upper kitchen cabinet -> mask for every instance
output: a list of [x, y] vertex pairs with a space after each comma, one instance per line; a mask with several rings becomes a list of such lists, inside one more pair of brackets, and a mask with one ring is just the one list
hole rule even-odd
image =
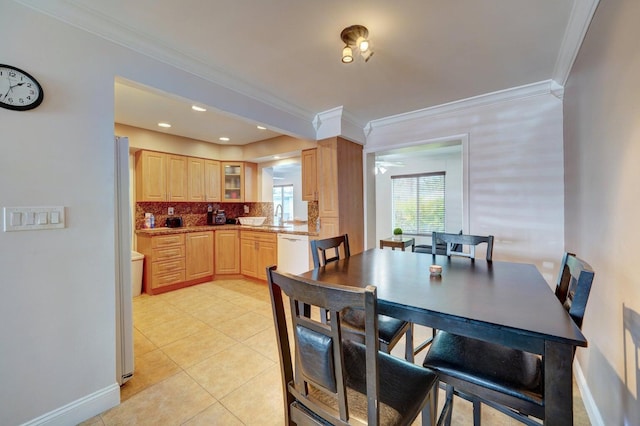
[[167, 177], [166, 168], [167, 161], [166, 154], [150, 151], [138, 151], [135, 155], [136, 194], [136, 201], [150, 201], [154, 202], [166, 200]]
[[204, 165], [204, 179], [205, 201], [210, 202], [221, 202], [221, 166], [220, 161], [214, 160], [205, 160]]
[[220, 162], [216, 160], [212, 160], [193, 157], [188, 157], [188, 201], [193, 202], [221, 202], [220, 191]]
[[318, 200], [317, 179], [317, 149], [313, 149], [303, 150], [301, 154], [302, 183], [301, 181], [302, 189], [302, 201], [314, 201]]
[[188, 160], [188, 201], [193, 202], [200, 202], [205, 201], [205, 160], [201, 158], [189, 157]]
[[135, 159], [136, 187], [136, 201], [188, 201], [188, 170], [187, 157], [176, 155], [143, 150], [136, 152]]
[[188, 201], [189, 184], [188, 179], [188, 158], [180, 155], [167, 154], [167, 201]]
[[244, 162], [244, 181], [245, 187], [244, 202], [256, 202], [260, 201], [258, 193], [258, 166], [256, 163]]
[[244, 164], [241, 162], [221, 162], [222, 171], [223, 197], [223, 202], [244, 202]]
[[223, 202], [241, 202], [258, 201], [257, 190], [257, 164], [253, 163], [237, 162], [221, 162], [222, 174], [222, 190]]

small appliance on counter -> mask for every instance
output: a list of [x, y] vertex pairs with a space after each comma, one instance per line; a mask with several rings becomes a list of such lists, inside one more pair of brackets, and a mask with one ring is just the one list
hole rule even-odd
[[167, 218], [165, 222], [165, 226], [169, 228], [178, 228], [183, 226], [183, 222], [182, 217], [172, 216]]
[[214, 219], [214, 225], [222, 225], [226, 224], [226, 216], [224, 210], [217, 210]]
[[212, 205], [209, 205], [207, 209], [207, 225], [214, 225], [214, 214]]

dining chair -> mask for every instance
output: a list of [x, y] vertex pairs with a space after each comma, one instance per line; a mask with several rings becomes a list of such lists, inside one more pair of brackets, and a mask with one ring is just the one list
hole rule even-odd
[[[432, 245], [418, 244], [414, 246], [414, 252], [422, 253], [433, 254], [433, 248], [432, 250], [434, 240], [432, 238]], [[436, 253], [434, 254], [441, 255], [447, 255], [447, 243], [436, 243]], [[452, 251], [461, 251], [463, 246], [456, 244], [452, 247]], [[463, 232], [461, 229], [459, 233], [461, 236]]]
[[[422, 425], [435, 423], [434, 395], [436, 390], [437, 376], [433, 371], [390, 355], [379, 350], [377, 303], [377, 290], [373, 285], [363, 288], [334, 285], [277, 272], [277, 266], [267, 267], [267, 276], [279, 353], [284, 401], [285, 424], [310, 425], [410, 425], [422, 412]], [[365, 318], [365, 344], [343, 339], [341, 313], [346, 307], [362, 310]], [[324, 323], [306, 316], [301, 308], [305, 304], [327, 310], [337, 320]], [[292, 360], [291, 333], [293, 337], [294, 353]], [[290, 316], [285, 311], [287, 301], [290, 307]]]
[[[413, 337], [413, 323], [382, 315], [379, 315], [378, 320], [381, 351], [389, 353], [405, 335], [405, 359], [410, 362], [414, 360]], [[346, 258], [350, 257], [348, 234], [311, 241], [312, 256], [315, 269], [340, 259], [340, 247]], [[364, 341], [364, 312], [354, 309], [348, 308], [340, 315], [343, 322], [345, 338], [357, 341], [361, 343]], [[326, 319], [326, 312], [321, 310], [321, 316]]]
[[[437, 244], [440, 242], [447, 244], [446, 255], [449, 256], [454, 255], [468, 257], [475, 260], [475, 250], [476, 246], [483, 243], [487, 243], [486, 256], [486, 261], [492, 261], [492, 257], [494, 237], [492, 235], [484, 236], [461, 234], [434, 232], [432, 234], [432, 254], [434, 255], [438, 254], [436, 250]], [[463, 246], [469, 246], [469, 253], [463, 252]]]
[[[456, 335], [441, 330], [437, 333], [422, 365], [438, 372], [440, 381], [446, 384], [446, 401], [440, 417], [445, 424], [450, 425], [453, 406], [453, 396], [457, 395], [472, 402], [474, 425], [480, 425], [481, 404], [487, 405], [527, 425], [540, 425], [533, 418], [544, 420], [545, 412], [543, 359], [538, 355], [475, 339]], [[559, 301], [567, 311], [577, 326], [581, 327], [594, 276], [593, 270], [586, 262], [571, 254], [565, 254], [561, 266], [558, 283], [566, 283], [566, 291], [560, 292]], [[570, 363], [566, 368], [572, 368]]]
[[[487, 261], [492, 261], [493, 243], [494, 238], [492, 235], [486, 236], [482, 236], [463, 234], [461, 230], [458, 234], [434, 232], [432, 234], [432, 245], [430, 246], [432, 255], [445, 255], [449, 256], [454, 255], [469, 257], [475, 260], [475, 247], [480, 244], [487, 243], [486, 258]], [[432, 328], [432, 336], [425, 340], [414, 348], [414, 356], [429, 346], [433, 341], [437, 332], [436, 328]], [[463, 252], [463, 245], [469, 245], [469, 253]]]

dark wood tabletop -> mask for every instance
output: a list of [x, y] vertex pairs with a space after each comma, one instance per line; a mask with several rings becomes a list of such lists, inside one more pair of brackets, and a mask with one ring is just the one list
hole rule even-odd
[[[535, 266], [531, 264], [495, 261], [491, 262], [481, 259], [472, 260], [458, 257], [434, 256], [428, 254], [373, 249], [300, 275], [308, 278], [342, 285], [359, 286], [373, 285], [377, 287], [380, 311], [442, 329], [457, 328], [450, 324], [446, 328], [442, 321], [455, 322], [475, 321], [480, 326], [506, 328], [526, 336], [558, 341], [578, 346], [587, 346], [586, 339], [555, 297], [554, 293]], [[429, 270], [431, 264], [442, 265], [442, 274], [438, 277], [431, 276]]]
[[[587, 340], [556, 298], [552, 290], [534, 265], [455, 257], [433, 256], [429, 254], [377, 249], [371, 249], [302, 274], [303, 277], [339, 285], [363, 287], [367, 285], [376, 285], [379, 313], [458, 334], [493, 342], [542, 355], [544, 364], [545, 425], [565, 425], [573, 423], [572, 401], [573, 395], [571, 368], [575, 346], [587, 346]], [[441, 276], [431, 276], [429, 266], [434, 263], [442, 266]]]

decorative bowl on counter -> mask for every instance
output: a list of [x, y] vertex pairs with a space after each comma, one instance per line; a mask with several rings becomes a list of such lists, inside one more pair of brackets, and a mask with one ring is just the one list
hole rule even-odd
[[267, 217], [239, 217], [238, 219], [241, 225], [260, 226], [265, 222], [266, 218]]

